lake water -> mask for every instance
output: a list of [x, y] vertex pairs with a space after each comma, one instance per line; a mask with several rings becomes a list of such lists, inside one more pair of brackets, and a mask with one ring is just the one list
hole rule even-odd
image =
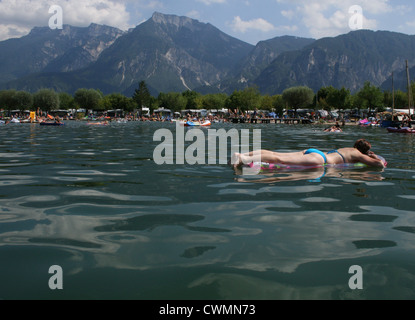
[[[415, 135], [390, 134], [381, 128], [347, 127], [343, 133], [323, 133], [323, 127], [294, 125], [214, 124], [211, 129], [262, 129], [262, 148], [278, 151], [294, 151], [314, 147], [324, 151], [352, 145], [359, 137], [372, 141], [373, 149], [390, 163], [385, 170], [363, 168], [357, 169], [276, 173], [254, 176], [239, 176], [228, 165], [155, 165], [152, 152], [160, 142], [153, 142], [153, 133], [162, 127], [175, 131], [175, 124], [133, 122], [103, 126], [88, 126], [82, 122], [68, 122], [63, 127], [44, 127], [34, 124], [12, 124], [0, 126], [0, 299], [73, 299], [206, 300], [225, 299], [273, 300], [290, 299], [415, 299]], [[56, 264], [62, 268], [63, 289], [50, 290], [49, 281], [57, 275], [48, 269]], [[363, 285], [363, 289], [352, 290], [348, 283], [352, 278]], [[360, 266], [361, 272], [349, 273], [350, 266]]]

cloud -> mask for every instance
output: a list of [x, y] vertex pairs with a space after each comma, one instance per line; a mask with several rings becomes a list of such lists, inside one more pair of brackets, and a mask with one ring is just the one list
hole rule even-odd
[[366, 29], [376, 29], [378, 24], [375, 19], [369, 19], [367, 15], [377, 15], [389, 13], [394, 9], [389, 4], [389, 0], [345, 0], [341, 1], [335, 0], [296, 0], [292, 1], [284, 0], [275, 0], [282, 5], [284, 3], [296, 6], [295, 8], [281, 11], [281, 15], [291, 20], [295, 19], [298, 23], [302, 23], [309, 32], [312, 37], [319, 38], [339, 35], [351, 31], [350, 24], [351, 20], [356, 18], [356, 13], [350, 13], [349, 11], [352, 6], [358, 6], [362, 8], [362, 11], [358, 13], [362, 21], [361, 28]]
[[305, 25], [309, 30], [311, 35], [316, 38], [334, 36], [352, 31], [350, 27], [354, 20], [360, 18], [362, 22], [359, 28], [362, 29], [375, 29], [377, 26], [377, 21], [368, 19], [365, 15], [365, 11], [353, 13], [349, 13], [350, 6], [328, 13], [322, 8], [321, 4], [315, 3], [309, 3], [303, 7], [300, 11], [303, 17], [303, 21]]
[[39, 0], [35, 1], [21, 0], [2, 0], [0, 3], [0, 41], [12, 37], [18, 37], [27, 34], [34, 26], [47, 26], [50, 18], [53, 14], [49, 14], [49, 8], [53, 5], [57, 5], [61, 7], [63, 11], [63, 23], [75, 26], [87, 26], [92, 23], [103, 24], [113, 26], [125, 30], [132, 26], [129, 23], [130, 17], [125, 5], [122, 1], [110, 0], [91, 0], [87, 1], [79, 0], [73, 0], [69, 1], [61, 0]]
[[195, 19], [200, 19], [200, 14], [197, 10], [193, 10], [189, 12], [185, 15], [188, 17]]
[[330, 9], [345, 11], [352, 6], [357, 5], [361, 6], [365, 12], [376, 15], [378, 14], [389, 13], [395, 9], [389, 4], [391, 0], [345, 0], [341, 1], [335, 0], [276, 0], [277, 3], [294, 5], [298, 8], [299, 7], [303, 7], [308, 4], [314, 5], [318, 5], [321, 10], [324, 11]]
[[278, 26], [276, 29], [281, 32], [294, 32], [298, 30], [299, 29], [298, 26], [294, 25], [286, 25], [284, 26]]
[[389, 13], [393, 11], [394, 11], [393, 7], [389, 5], [389, 0], [363, 0], [359, 5], [366, 11], [371, 14], [377, 15], [380, 14]]
[[196, 1], [201, 2], [207, 5], [215, 4], [219, 4], [226, 3], [226, 0], [198, 0]]
[[0, 41], [5, 40], [11, 38], [18, 38], [27, 34], [28, 34], [31, 29], [26, 27], [19, 26], [14, 24], [7, 24], [9, 25], [0, 24]]
[[414, 28], [415, 26], [415, 21], [408, 21], [404, 24], [408, 27]]
[[147, 1], [149, 0], [142, 2], [144, 1], [139, 1], [138, 4], [136, 0], [132, 0], [134, 1], [128, 1], [136, 4], [141, 7], [153, 9], [153, 10], [155, 9], [164, 8], [164, 4], [162, 2], [155, 0]]
[[294, 16], [295, 15], [295, 11], [291, 10], [283, 10], [282, 12], [281, 10], [281, 14], [285, 17], [291, 20]]
[[264, 32], [267, 32], [272, 31], [276, 29], [272, 24], [265, 20], [261, 18], [251, 20], [247, 21], [243, 21], [239, 16], [236, 16], [233, 21], [232, 24], [232, 28], [235, 32], [239, 32], [244, 33], [249, 30], [256, 30]]

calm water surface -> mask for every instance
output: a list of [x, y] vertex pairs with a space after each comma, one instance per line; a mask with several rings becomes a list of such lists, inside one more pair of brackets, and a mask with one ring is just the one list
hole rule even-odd
[[[388, 134], [385, 129], [349, 127], [341, 134], [329, 134], [314, 126], [254, 125], [233, 125], [215, 124], [212, 128], [262, 129], [262, 147], [270, 150], [293, 151], [313, 147], [326, 151], [352, 145], [356, 139], [363, 137], [372, 142], [374, 151], [387, 159], [390, 164], [386, 170], [364, 169], [293, 172], [241, 177], [226, 165], [180, 165], [158, 166], [153, 162], [153, 150], [161, 142], [153, 142], [153, 133], [160, 128], [175, 130], [174, 124], [132, 122], [95, 128], [78, 122], [68, 122], [64, 127], [45, 127], [27, 124], [2, 125], [0, 132], [0, 299], [323, 299], [415, 299], [415, 135]], [[47, 272], [53, 264], [63, 268], [63, 290], [51, 290], [47, 284], [52, 275]], [[349, 286], [349, 268], [355, 265], [361, 266], [363, 273], [363, 290], [351, 290]]]

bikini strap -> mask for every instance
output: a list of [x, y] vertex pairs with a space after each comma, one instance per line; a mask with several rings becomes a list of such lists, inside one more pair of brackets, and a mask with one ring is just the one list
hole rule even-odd
[[327, 153], [327, 154], [331, 154], [335, 153], [339, 154], [342, 158], [344, 163], [346, 163], [344, 156], [337, 150], [333, 150], [328, 152]]

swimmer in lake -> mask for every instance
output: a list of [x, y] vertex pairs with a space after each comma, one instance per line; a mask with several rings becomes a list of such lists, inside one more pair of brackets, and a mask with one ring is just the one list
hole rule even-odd
[[279, 152], [274, 152], [266, 150], [259, 150], [243, 154], [236, 153], [232, 156], [231, 163], [234, 168], [238, 168], [244, 164], [249, 164], [253, 162], [278, 163], [288, 165], [308, 166], [327, 165], [334, 165], [348, 163], [362, 163], [372, 167], [385, 168], [385, 163], [376, 154], [370, 151], [371, 145], [366, 139], [361, 139], [356, 141], [353, 148], [343, 148], [330, 151], [325, 153], [316, 149], [310, 149], [298, 152], [283, 153]]

